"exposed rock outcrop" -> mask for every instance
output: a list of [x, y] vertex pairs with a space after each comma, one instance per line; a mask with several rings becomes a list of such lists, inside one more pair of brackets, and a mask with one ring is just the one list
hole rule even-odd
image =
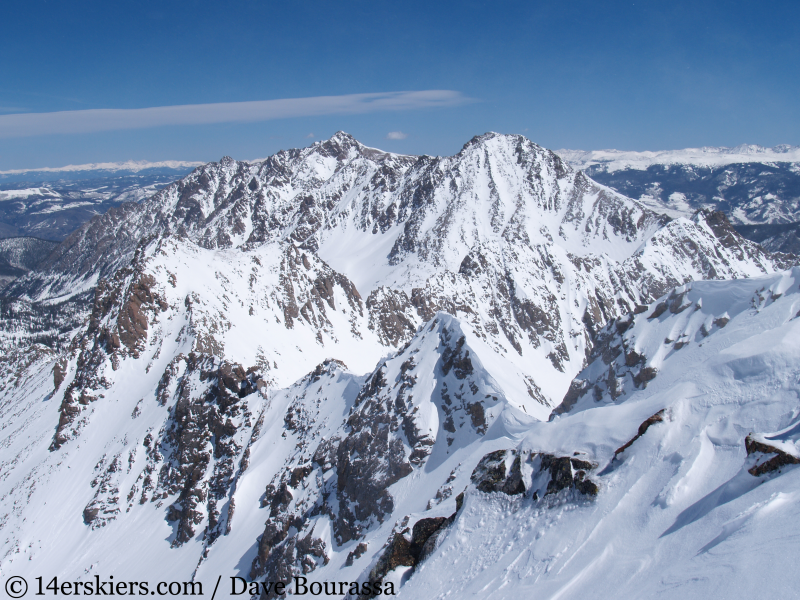
[[[789, 465], [800, 464], [800, 458], [766, 442], [766, 440], [750, 433], [745, 440], [746, 451], [748, 456], [755, 455], [758, 462], [748, 470], [750, 474], [757, 477], [778, 470], [782, 467]], [[757, 455], [763, 455], [764, 461], [761, 460], [762, 457]]]
[[639, 427], [636, 435], [623, 445], [616, 450], [614, 454], [614, 459], [628, 448], [638, 439], [645, 434], [646, 431], [653, 425], [660, 422], [663, 422], [665, 417], [665, 409], [662, 409], [644, 421]]
[[586, 476], [597, 467], [596, 463], [577, 457], [560, 457], [552, 454], [513, 450], [498, 450], [483, 457], [471, 475], [471, 481], [477, 490], [485, 493], [500, 492], [510, 495], [529, 494], [536, 500], [565, 489], [574, 489], [587, 496], [595, 496], [599, 490], [598, 485]]

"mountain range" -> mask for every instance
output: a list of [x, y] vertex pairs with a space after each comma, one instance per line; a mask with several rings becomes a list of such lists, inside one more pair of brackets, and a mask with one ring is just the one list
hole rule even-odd
[[[0, 426], [0, 574], [34, 577], [44, 569], [73, 582], [118, 573], [138, 582], [153, 578], [200, 582], [209, 591], [220, 574], [250, 581], [333, 581], [359, 584], [349, 597], [371, 597], [381, 585], [409, 598], [538, 596], [545, 597], [708, 597], [710, 589], [780, 595], [791, 591], [797, 478], [797, 337], [799, 257], [770, 251], [742, 237], [724, 213], [703, 208], [687, 216], [671, 215], [613, 190], [522, 136], [489, 133], [473, 138], [451, 157], [405, 156], [368, 148], [341, 131], [328, 140], [252, 163], [227, 158], [203, 166], [138, 203], [120, 204], [79, 227], [34, 269], [2, 290]], [[785, 575], [757, 582], [743, 564], [772, 568]], [[262, 586], [255, 596], [275, 597]]]
[[755, 145], [743, 145], [732, 148], [716, 147], [659, 152], [624, 152], [612, 150], [587, 152], [567, 150], [557, 152], [574, 167], [584, 170], [593, 179], [641, 202], [651, 208], [674, 217], [689, 216], [699, 209], [724, 211], [735, 225], [787, 224], [800, 222], [800, 148], [786, 145], [767, 148]]
[[[787, 225], [797, 223], [800, 198], [800, 150], [792, 146], [763, 147], [754, 145], [742, 145], [734, 148], [712, 147], [671, 151], [645, 152], [558, 150], [557, 154], [575, 169], [583, 170], [596, 181], [630, 197], [659, 213], [690, 217], [697, 209], [722, 210], [745, 237], [761, 242], [768, 238], [771, 250], [792, 252], [799, 227], [789, 228], [795, 233], [776, 237], [768, 235], [760, 225]], [[122, 163], [102, 163], [33, 170], [0, 171], [0, 237], [28, 236], [61, 241], [90, 218], [125, 202], [140, 202], [176, 179], [187, 174], [202, 163], [170, 161], [156, 163], [130, 161]]]

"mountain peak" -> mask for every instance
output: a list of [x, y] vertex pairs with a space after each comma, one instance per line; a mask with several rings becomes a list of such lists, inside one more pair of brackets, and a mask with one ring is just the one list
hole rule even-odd
[[542, 147], [520, 134], [507, 134], [490, 131], [474, 137], [463, 146], [460, 152], [462, 153], [473, 147], [483, 147], [492, 144], [500, 144], [509, 147], [516, 147], [521, 144], [537, 150], [545, 150]]
[[334, 146], [347, 149], [354, 148], [363, 148], [364, 146], [358, 140], [348, 133], [343, 131], [338, 131], [327, 140], [321, 141], [317, 144], [324, 147], [329, 146]]
[[335, 157], [338, 161], [347, 160], [354, 151], [357, 154], [363, 154], [365, 146], [362, 144], [351, 135], [343, 131], [338, 131], [327, 140], [316, 143], [310, 147], [314, 148], [324, 156]]
[[500, 137], [513, 137], [506, 134], [502, 134], [495, 132], [490, 131], [483, 134], [477, 135], [464, 144], [462, 151], [466, 150], [470, 147], [483, 144], [490, 140]]
[[340, 130], [331, 136], [328, 141], [330, 142], [343, 143], [350, 143], [361, 144], [352, 135], [344, 131]]

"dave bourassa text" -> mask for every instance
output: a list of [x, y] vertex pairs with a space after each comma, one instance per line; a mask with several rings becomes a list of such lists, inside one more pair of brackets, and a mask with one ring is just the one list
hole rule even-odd
[[278, 596], [285, 594], [289, 588], [295, 596], [307, 595], [318, 596], [341, 596], [348, 594], [355, 596], [360, 595], [372, 596], [379, 595], [396, 595], [393, 582], [352, 582], [338, 581], [308, 582], [307, 578], [299, 576], [294, 577], [291, 584], [283, 581], [272, 582], [268, 581], [260, 582], [248, 581], [243, 578], [234, 576], [230, 578], [231, 584], [231, 596], [237, 596], [247, 594], [254, 596], [262, 594], [267, 595], [272, 592]]

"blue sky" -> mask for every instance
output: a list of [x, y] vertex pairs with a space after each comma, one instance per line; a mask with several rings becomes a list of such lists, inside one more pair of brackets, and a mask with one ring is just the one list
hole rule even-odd
[[[214, 160], [226, 154], [243, 159], [262, 158], [280, 149], [303, 146], [343, 129], [372, 146], [405, 153], [453, 154], [471, 137], [489, 130], [523, 134], [549, 148], [653, 150], [712, 145], [800, 143], [798, 112], [800, 85], [800, 1], [596, 2], [527, 2], [299, 1], [233, 0], [228, 2], [124, 0], [28, 0], [4, 4], [0, 26], [0, 170], [119, 160]], [[187, 110], [128, 111], [192, 104]], [[314, 97], [302, 103], [269, 101]], [[115, 113], [77, 112], [113, 108]], [[29, 113], [70, 113], [32, 117]], [[417, 92], [398, 96], [390, 92]]]

